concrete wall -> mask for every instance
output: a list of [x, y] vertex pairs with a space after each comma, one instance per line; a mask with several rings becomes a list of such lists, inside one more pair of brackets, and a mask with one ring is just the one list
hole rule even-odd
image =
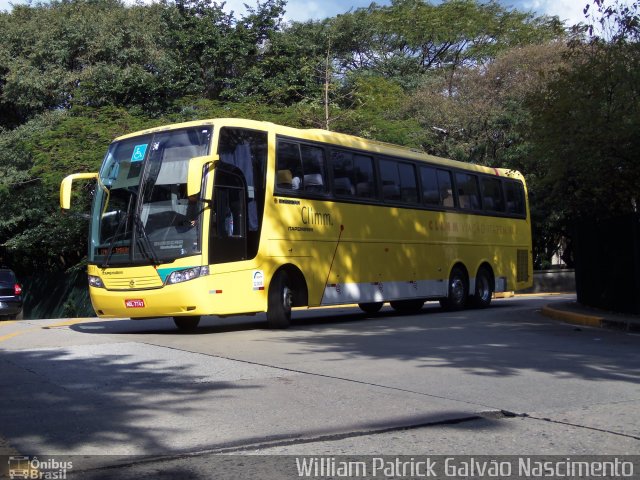
[[532, 288], [518, 292], [519, 293], [571, 293], [576, 291], [575, 280], [575, 274], [574, 270], [566, 269], [561, 270], [552, 270], [538, 271], [534, 272], [534, 284]]

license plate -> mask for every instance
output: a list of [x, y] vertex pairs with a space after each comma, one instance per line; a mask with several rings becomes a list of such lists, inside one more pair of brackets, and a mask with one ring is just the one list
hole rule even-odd
[[125, 303], [126, 308], [143, 308], [145, 307], [145, 303], [143, 299], [127, 299], [126, 298]]
[[0, 302], [0, 308], [5, 308], [9, 305], [5, 303], [3, 303], [5, 302]]

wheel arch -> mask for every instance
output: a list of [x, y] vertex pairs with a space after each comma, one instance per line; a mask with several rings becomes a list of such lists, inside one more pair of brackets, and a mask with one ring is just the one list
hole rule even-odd
[[462, 270], [466, 277], [467, 286], [469, 285], [470, 277], [468, 268], [466, 266], [462, 260], [455, 260], [450, 267], [447, 275], [447, 279], [450, 277], [451, 273], [455, 268], [459, 268]]
[[281, 266], [274, 271], [272, 277], [273, 279], [280, 271], [284, 271], [287, 275], [292, 283], [293, 287], [293, 306], [295, 307], [308, 306], [308, 288], [306, 280], [301, 270], [296, 265], [288, 263]]
[[485, 260], [481, 262], [476, 271], [476, 277], [480, 271], [484, 269], [485, 270], [489, 273], [490, 280], [492, 289], [495, 290], [495, 273], [493, 268], [490, 263], [486, 260]]

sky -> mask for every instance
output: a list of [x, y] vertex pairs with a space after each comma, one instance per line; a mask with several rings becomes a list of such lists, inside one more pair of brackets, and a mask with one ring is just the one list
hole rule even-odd
[[[287, 0], [286, 20], [302, 21], [312, 19], [316, 20], [334, 16], [357, 8], [370, 6], [371, 0]], [[525, 12], [532, 12], [539, 15], [545, 14], [558, 16], [561, 20], [566, 21], [569, 26], [584, 20], [583, 9], [590, 0], [499, 0], [500, 3], [507, 7], [512, 7]], [[232, 10], [238, 14], [245, 12], [243, 4], [255, 5], [255, 0], [226, 0], [226, 11]], [[11, 10], [11, 4], [27, 3], [27, 0], [0, 0], [0, 10]], [[378, 4], [389, 4], [390, 0], [376, 0]]]

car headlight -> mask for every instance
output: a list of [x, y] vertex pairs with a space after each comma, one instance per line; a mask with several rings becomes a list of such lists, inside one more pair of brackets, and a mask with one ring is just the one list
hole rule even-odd
[[97, 288], [105, 288], [105, 286], [101, 278], [97, 276], [89, 275], [88, 276], [89, 286], [91, 286]]
[[167, 278], [166, 283], [168, 285], [180, 283], [187, 281], [192, 280], [199, 277], [205, 276], [209, 274], [209, 266], [200, 266], [172, 272]]

